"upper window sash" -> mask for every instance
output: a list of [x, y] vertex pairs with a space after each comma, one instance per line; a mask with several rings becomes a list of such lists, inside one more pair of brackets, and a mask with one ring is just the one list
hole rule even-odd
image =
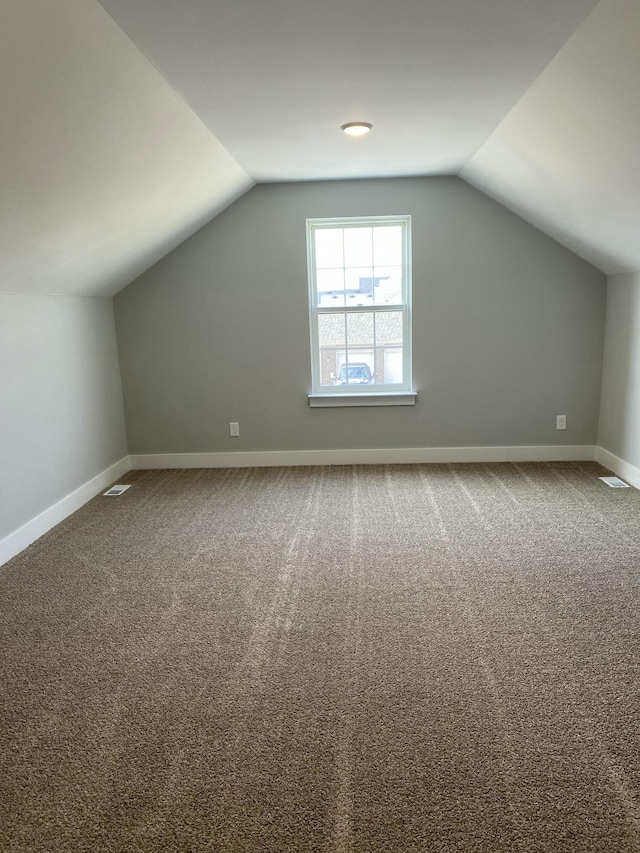
[[[401, 278], [396, 292], [387, 294], [384, 301], [368, 303], [377, 307], [399, 307], [410, 303], [410, 215], [397, 216], [341, 218], [337, 219], [307, 219], [308, 266], [310, 291], [310, 307], [319, 309], [332, 308], [370, 307], [366, 304], [355, 306], [350, 303], [349, 291], [353, 291], [360, 272], [371, 270], [371, 277], [388, 281], [399, 274]], [[367, 246], [367, 233], [386, 226], [395, 232], [400, 225], [401, 241], [391, 238], [386, 246], [377, 231], [377, 245]], [[345, 298], [333, 298], [334, 305], [323, 295], [344, 290]], [[375, 295], [376, 285], [375, 279], [371, 285], [371, 293]], [[318, 252], [317, 240], [323, 242]], [[332, 240], [331, 232], [337, 236]]]

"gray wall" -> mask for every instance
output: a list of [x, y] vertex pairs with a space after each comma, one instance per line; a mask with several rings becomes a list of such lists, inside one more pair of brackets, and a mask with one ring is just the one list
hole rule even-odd
[[112, 300], [103, 298], [39, 296], [0, 296], [0, 539], [12, 532], [127, 454], [121, 389], [117, 354]]
[[640, 273], [611, 276], [608, 281], [606, 328], [599, 437], [599, 445], [627, 462], [640, 468]]
[[[268, 185], [257, 186], [117, 296], [115, 303], [130, 453], [495, 445], [594, 444], [597, 436], [606, 294], [604, 275], [456, 177]], [[309, 409], [310, 371], [305, 230], [306, 217], [406, 214], [413, 216], [413, 275], [414, 385], [420, 400], [414, 408]], [[568, 415], [567, 432], [555, 431], [555, 418], [557, 413]], [[240, 421], [241, 438], [228, 437], [228, 421]]]

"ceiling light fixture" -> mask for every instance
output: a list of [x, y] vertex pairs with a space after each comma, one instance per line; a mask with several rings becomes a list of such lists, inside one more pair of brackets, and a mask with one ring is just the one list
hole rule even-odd
[[341, 126], [341, 128], [345, 134], [356, 137], [365, 135], [372, 129], [372, 125], [365, 122], [351, 122]]

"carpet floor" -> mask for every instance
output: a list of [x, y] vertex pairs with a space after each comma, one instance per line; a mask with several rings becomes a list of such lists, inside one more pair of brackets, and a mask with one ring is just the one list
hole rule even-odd
[[0, 569], [0, 850], [10, 853], [191, 853], [333, 851], [337, 853], [631, 853], [640, 851], [639, 648], [640, 491], [610, 489], [597, 478], [606, 472], [594, 463], [370, 466], [132, 472], [121, 481], [133, 484], [121, 497], [98, 497]]

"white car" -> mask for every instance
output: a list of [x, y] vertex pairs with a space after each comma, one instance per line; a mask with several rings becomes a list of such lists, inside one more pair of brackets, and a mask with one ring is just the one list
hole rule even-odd
[[372, 373], [368, 364], [353, 362], [348, 364], [343, 364], [335, 380], [335, 385], [346, 385], [369, 384], [373, 381]]

